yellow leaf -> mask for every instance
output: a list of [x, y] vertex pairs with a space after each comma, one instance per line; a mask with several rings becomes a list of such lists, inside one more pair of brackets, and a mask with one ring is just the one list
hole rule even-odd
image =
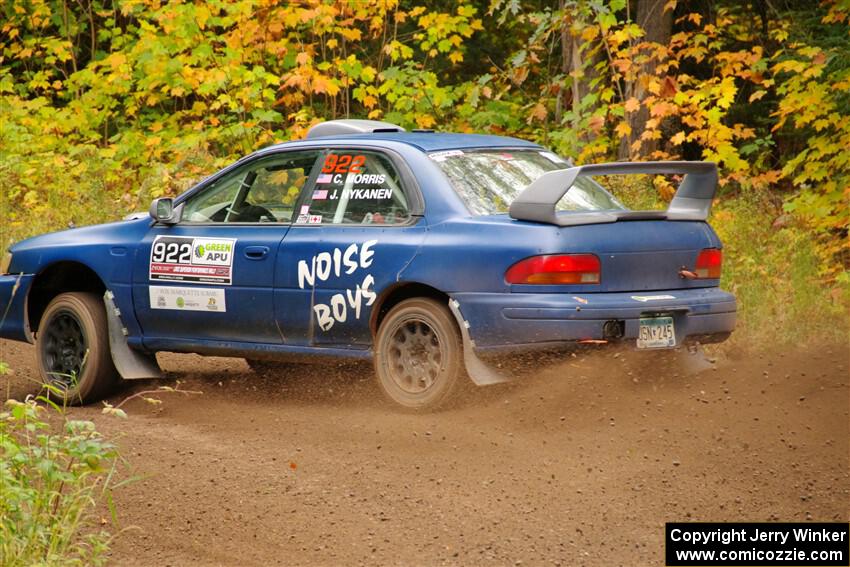
[[581, 37], [585, 42], [591, 42], [595, 40], [598, 35], [598, 28], [595, 26], [587, 26], [582, 30]]
[[725, 77], [719, 85], [719, 89], [720, 97], [717, 101], [717, 106], [724, 109], [730, 107], [734, 99], [737, 92], [737, 88], [732, 77]]
[[753, 102], [758, 100], [765, 96], [766, 92], [767, 91], [761, 90], [759, 90], [752, 93], [749, 98], [749, 102]]
[[416, 117], [417, 125], [421, 128], [429, 128], [435, 124], [435, 120], [433, 116], [427, 114], [421, 115]]
[[648, 81], [647, 88], [648, 91], [655, 95], [659, 95], [661, 91], [661, 82], [655, 77], [653, 77]]
[[664, 176], [658, 175], [653, 178], [653, 184], [660, 195], [665, 201], [670, 201], [675, 193], [675, 188]]
[[626, 122], [622, 120], [615, 128], [615, 132], [619, 137], [624, 138], [628, 137], [632, 131], [631, 126]]
[[682, 131], [680, 131], [674, 135], [670, 138], [670, 142], [675, 145], [679, 145], [683, 143], [685, 140], [685, 133]]
[[640, 107], [640, 103], [637, 98], [633, 97], [626, 101], [625, 106], [625, 110], [628, 112], [633, 112], [637, 111]]

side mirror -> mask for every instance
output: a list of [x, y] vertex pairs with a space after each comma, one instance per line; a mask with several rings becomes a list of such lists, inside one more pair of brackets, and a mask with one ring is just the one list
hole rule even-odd
[[175, 207], [172, 198], [157, 198], [152, 203], [150, 209], [150, 215], [156, 222], [168, 225], [179, 223], [182, 210], [182, 206]]

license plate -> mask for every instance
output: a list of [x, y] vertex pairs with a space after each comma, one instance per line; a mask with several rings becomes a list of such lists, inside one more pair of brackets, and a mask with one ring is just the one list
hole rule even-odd
[[674, 347], [676, 343], [674, 327], [674, 321], [672, 317], [658, 317], [654, 318], [641, 318], [639, 321], [639, 335], [637, 341], [637, 348], [643, 349], [658, 348], [665, 348]]

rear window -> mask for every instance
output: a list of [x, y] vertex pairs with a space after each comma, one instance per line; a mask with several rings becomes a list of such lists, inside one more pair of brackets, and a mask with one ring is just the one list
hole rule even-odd
[[[470, 151], [452, 150], [428, 154], [447, 176], [453, 187], [473, 214], [482, 215], [506, 213], [510, 205], [523, 189], [546, 172], [571, 167], [567, 161], [550, 152], [537, 150], [500, 150]], [[556, 208], [560, 211], [585, 211], [622, 210], [626, 208], [592, 178], [580, 177], [559, 202]]]

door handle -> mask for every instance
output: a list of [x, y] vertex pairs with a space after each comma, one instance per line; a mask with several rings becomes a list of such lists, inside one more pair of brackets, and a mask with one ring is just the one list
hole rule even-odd
[[269, 247], [265, 246], [249, 246], [244, 249], [244, 255], [247, 259], [252, 260], [261, 260], [267, 255], [269, 251]]

